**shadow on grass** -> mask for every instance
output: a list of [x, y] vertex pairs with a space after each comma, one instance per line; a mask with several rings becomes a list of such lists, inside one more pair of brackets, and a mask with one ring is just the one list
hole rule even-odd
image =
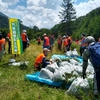
[[9, 62], [2, 62], [4, 63], [0, 63], [0, 67], [4, 68], [8, 68], [9, 66]]

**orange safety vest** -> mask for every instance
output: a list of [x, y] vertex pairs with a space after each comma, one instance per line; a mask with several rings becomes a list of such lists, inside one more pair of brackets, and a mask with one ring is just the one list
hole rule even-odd
[[58, 44], [62, 44], [62, 38], [59, 38], [58, 40]]
[[42, 62], [42, 60], [45, 56], [42, 52], [36, 59], [34, 65], [34, 67], [38, 67]]
[[66, 46], [68, 45], [68, 39], [66, 37], [63, 42], [63, 45]]
[[4, 38], [2, 38], [3, 40], [4, 47], [6, 44], [6, 42]]
[[11, 38], [11, 34], [9, 33], [8, 32], [7, 37]]
[[24, 42], [28, 41], [26, 39], [26, 33], [22, 33], [21, 35], [22, 39], [22, 41], [26, 41]]
[[44, 45], [45, 46], [49, 46], [50, 45], [49, 38], [47, 36], [43, 38], [46, 40], [46, 41]]
[[2, 44], [4, 44], [4, 40], [2, 38], [0, 41], [0, 51], [2, 51], [3, 47], [2, 49]]

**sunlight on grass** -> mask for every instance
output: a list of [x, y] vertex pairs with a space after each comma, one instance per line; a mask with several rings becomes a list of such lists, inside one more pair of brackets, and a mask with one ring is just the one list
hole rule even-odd
[[[33, 41], [27, 49], [26, 49], [25, 53], [24, 53], [20, 55], [15, 58], [17, 62], [20, 61], [29, 61], [27, 69], [23, 70], [20, 69], [19, 66], [10, 66], [8, 65], [10, 57], [11, 59], [12, 57], [12, 55], [6, 54], [3, 59], [1, 63], [0, 61], [0, 100], [77, 100], [76, 97], [72, 96], [69, 96], [66, 94], [65, 93], [66, 90], [61, 88], [57, 88], [49, 86], [48, 85], [35, 82], [30, 82], [32, 81], [26, 80], [24, 79], [25, 75], [30, 73], [34, 73], [33, 66], [34, 61], [38, 55], [42, 52], [42, 43], [41, 45], [37, 45], [37, 43], [33, 43]], [[54, 54], [65, 54], [57, 50], [57, 46], [56, 42], [53, 51], [53, 53], [49, 53], [49, 54], [48, 58], [52, 58], [50, 57]]]

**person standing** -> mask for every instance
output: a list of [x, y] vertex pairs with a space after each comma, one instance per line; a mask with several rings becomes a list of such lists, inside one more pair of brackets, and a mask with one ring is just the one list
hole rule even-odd
[[72, 39], [69, 33], [66, 35], [66, 36], [68, 40], [68, 47], [67, 51], [70, 51], [70, 48], [72, 43]]
[[52, 54], [54, 43], [54, 34], [50, 34], [49, 38], [50, 42], [50, 50]]
[[45, 32], [43, 36], [44, 36], [43, 44], [43, 48], [51, 49], [50, 48], [50, 42], [49, 38]]
[[86, 36], [83, 32], [81, 36], [82, 38], [80, 44], [80, 55], [81, 57], [86, 47], [85, 44], [85, 40]]
[[41, 39], [39, 35], [37, 42], [38, 40], [38, 45], [42, 44], [41, 43]]
[[60, 34], [58, 37], [57, 43], [58, 45], [58, 50], [60, 50], [61, 52], [62, 46], [62, 38]]
[[11, 54], [11, 34], [9, 32], [7, 35], [8, 47], [8, 54]]
[[69, 44], [68, 39], [69, 38], [65, 36], [63, 40], [63, 44], [64, 52], [67, 52], [68, 50]]
[[23, 46], [23, 50], [24, 52], [27, 47], [27, 37], [26, 30], [23, 30], [22, 34], [21, 35]]
[[0, 62], [1, 60], [3, 55], [4, 49], [4, 45], [5, 45], [4, 41], [2, 37], [2, 34], [0, 34]]
[[86, 71], [88, 64], [88, 58], [90, 60], [92, 64], [94, 69], [94, 73], [93, 86], [93, 93], [96, 98], [98, 98], [98, 94], [100, 94], [100, 44], [98, 41], [96, 44], [94, 37], [90, 36], [86, 37], [85, 41], [86, 45], [86, 49], [84, 51], [82, 56], [83, 60], [83, 73], [82, 71], [83, 75], [83, 79], [87, 78], [86, 77]]

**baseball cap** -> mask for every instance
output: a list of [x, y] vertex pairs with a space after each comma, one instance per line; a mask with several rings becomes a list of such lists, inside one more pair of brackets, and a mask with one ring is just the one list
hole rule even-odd
[[47, 52], [51, 51], [47, 48], [43, 48], [43, 51], [49, 51]]

